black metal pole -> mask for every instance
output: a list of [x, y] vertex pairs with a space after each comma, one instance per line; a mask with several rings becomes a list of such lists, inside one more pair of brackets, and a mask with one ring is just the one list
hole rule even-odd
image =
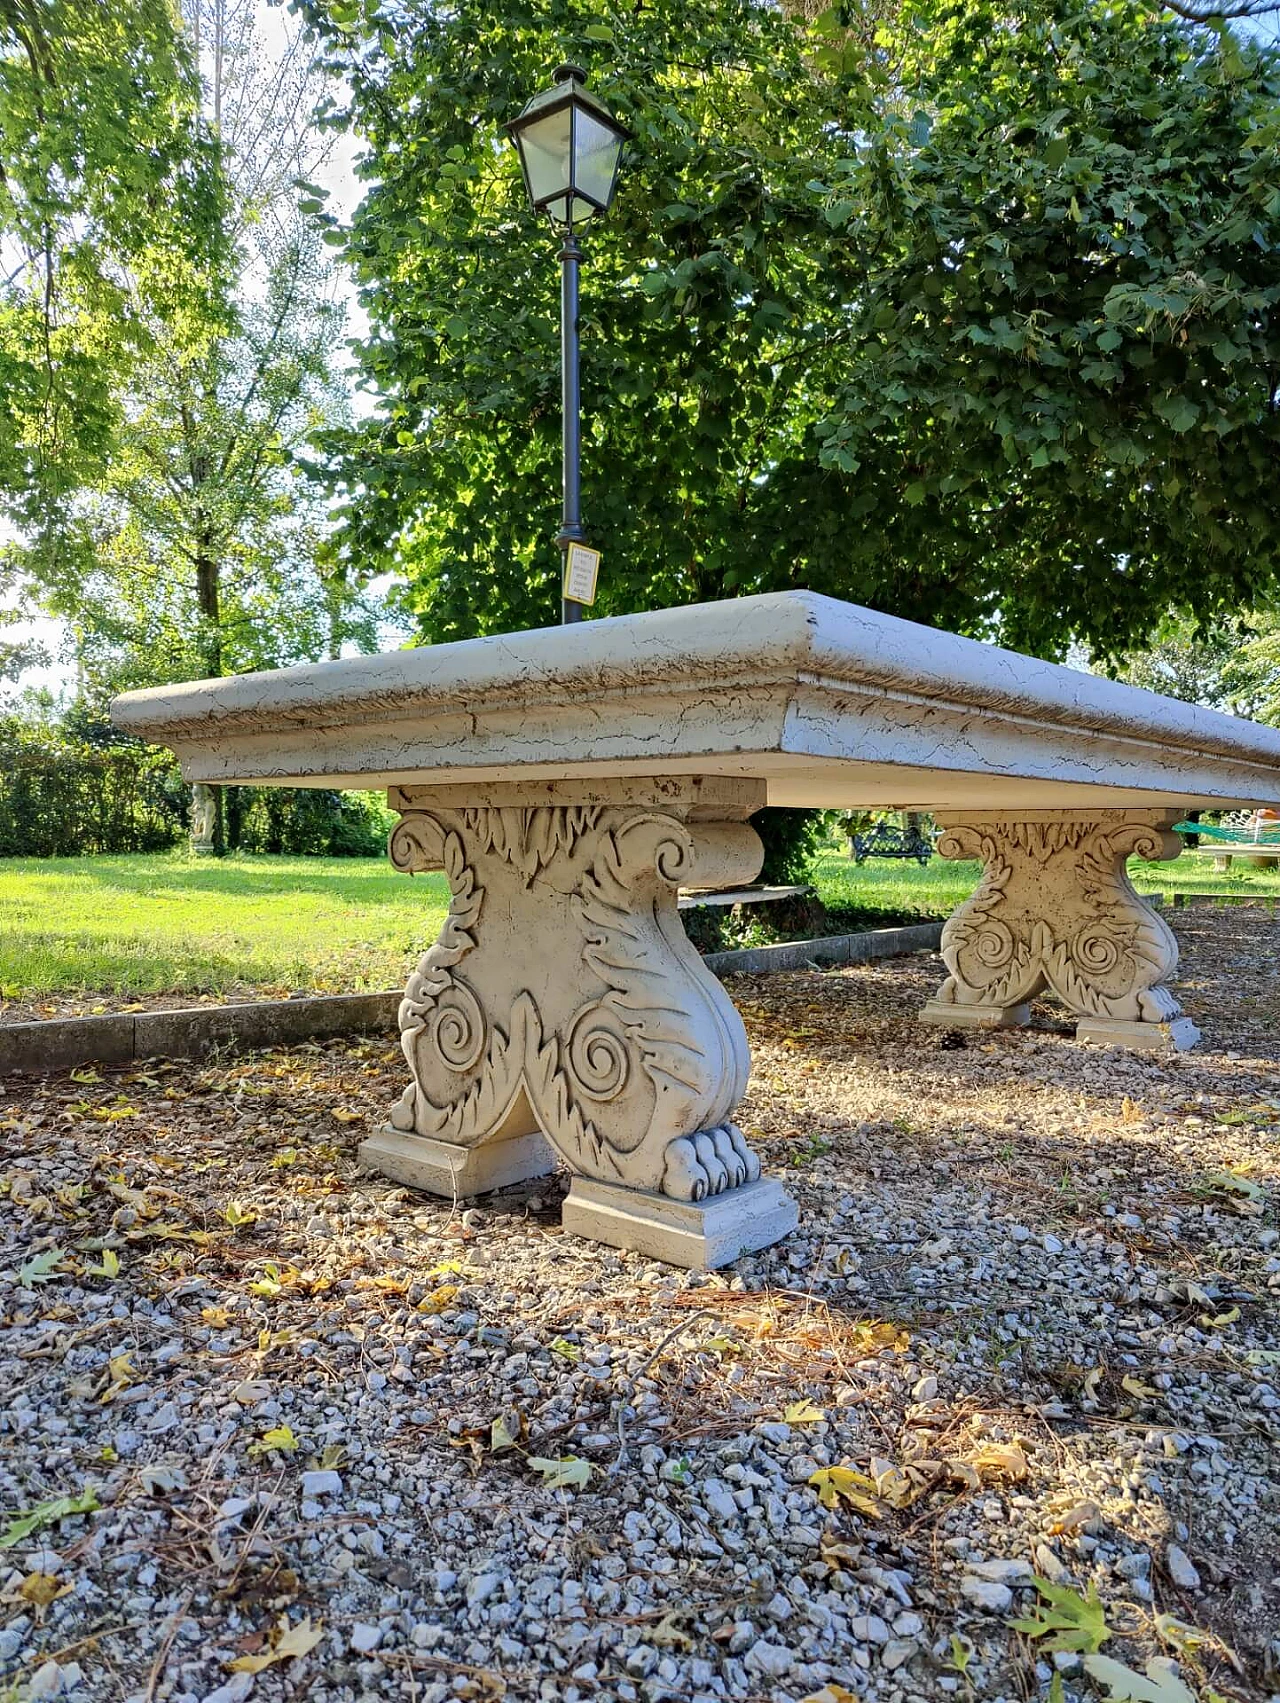
[[[570, 544], [584, 541], [586, 536], [581, 523], [580, 472], [580, 399], [578, 326], [579, 304], [579, 263], [583, 254], [571, 227], [565, 234], [561, 252], [562, 276], [561, 309], [563, 442], [563, 499], [562, 524], [556, 540], [562, 555], [562, 591]], [[582, 604], [562, 596], [562, 625], [582, 620]]]

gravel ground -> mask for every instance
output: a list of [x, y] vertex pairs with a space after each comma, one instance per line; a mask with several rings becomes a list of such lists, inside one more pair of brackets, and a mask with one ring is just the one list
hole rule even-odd
[[399, 1052], [361, 1040], [202, 1065], [172, 1064], [7, 1083], [0, 1092], [0, 1376], [0, 1697], [176, 1701], [544, 1699], [904, 1703], [940, 1698], [1102, 1698], [1076, 1652], [1008, 1624], [1051, 1605], [1032, 1572], [1136, 1674], [1157, 1663], [1138, 1698], [1258, 1701], [1280, 1691], [1280, 1245], [1273, 1192], [1280, 1163], [1280, 925], [1267, 910], [1180, 913], [1186, 1004], [1207, 1035], [1194, 1054], [1162, 1059], [1076, 1047], [1044, 1008], [1032, 1032], [965, 1038], [917, 1028], [911, 1016], [940, 976], [933, 958], [731, 983], [751, 1031], [756, 1066], [742, 1124], [801, 1201], [801, 1229], [783, 1245], [715, 1276], [681, 1274], [560, 1235], [558, 1178], [461, 1210], [356, 1175], [354, 1148], [400, 1089]]

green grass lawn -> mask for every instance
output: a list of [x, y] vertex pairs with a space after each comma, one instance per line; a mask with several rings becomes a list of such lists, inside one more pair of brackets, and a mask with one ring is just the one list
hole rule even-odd
[[[380, 860], [239, 856], [217, 861], [179, 851], [160, 855], [0, 861], [0, 997], [16, 1002], [53, 996], [286, 993], [293, 990], [349, 991], [398, 987], [417, 956], [434, 937], [448, 904], [443, 876], [404, 877]], [[851, 913], [865, 926], [946, 915], [971, 891], [979, 873], [977, 864], [872, 861], [859, 868], [834, 846], [820, 855], [814, 871], [818, 892], [829, 908]], [[1207, 891], [1280, 897], [1280, 873], [1242, 868], [1216, 875], [1206, 860], [1186, 859], [1175, 865], [1133, 864], [1134, 881], [1143, 891]]]
[[448, 904], [443, 875], [407, 877], [380, 860], [236, 856], [221, 860], [193, 857], [184, 850], [165, 854], [37, 860], [0, 860], [0, 995], [7, 999], [95, 992], [114, 994], [284, 992], [304, 988], [332, 992], [402, 986], [407, 968], [436, 934]]

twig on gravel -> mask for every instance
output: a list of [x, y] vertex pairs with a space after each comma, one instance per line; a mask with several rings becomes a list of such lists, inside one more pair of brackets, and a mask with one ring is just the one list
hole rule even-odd
[[143, 1695], [144, 1703], [153, 1703], [155, 1690], [176, 1637], [178, 1626], [189, 1608], [195, 1592], [191, 1589], [171, 1615], [164, 1633]]
[[264, 1526], [268, 1515], [276, 1506], [279, 1492], [286, 1475], [282, 1470], [267, 1500], [261, 1503], [257, 1516], [244, 1542], [230, 1578], [219, 1593], [225, 1598], [229, 1598]]
[[61, 1663], [62, 1658], [99, 1640], [123, 1632], [135, 1632], [143, 1629], [145, 1623], [135, 1622], [110, 1624], [94, 1630], [46, 1655], [41, 1659], [45, 1662], [51, 1661]]
[[[632, 1395], [636, 1384], [648, 1372], [670, 1344], [699, 1319], [708, 1316], [713, 1309], [703, 1307], [679, 1323], [667, 1333], [629, 1383]], [[624, 1414], [627, 1401], [619, 1401], [617, 1417], [617, 1429], [619, 1441], [619, 1451], [611, 1470], [612, 1475], [621, 1470], [626, 1461], [628, 1452], [624, 1423]]]

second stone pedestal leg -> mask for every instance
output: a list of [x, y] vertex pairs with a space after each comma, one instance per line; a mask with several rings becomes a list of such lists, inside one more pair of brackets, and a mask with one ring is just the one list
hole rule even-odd
[[1159, 913], [1138, 895], [1127, 878], [1126, 861], [1131, 855], [1162, 860], [1178, 856], [1183, 842], [1170, 830], [1177, 812], [1106, 811], [1074, 816], [1044, 812], [1021, 817], [991, 816], [948, 823], [937, 847], [944, 857], [982, 860], [983, 874], [975, 892], [946, 922], [940, 946], [949, 975], [921, 1013], [922, 1021], [939, 1025], [997, 1027], [1027, 1022], [1030, 998], [1048, 989], [1078, 1018], [1078, 1039], [1158, 1050], [1180, 1050], [1193, 1045], [1200, 1036], [1165, 983], [1178, 964], [1177, 941]]

